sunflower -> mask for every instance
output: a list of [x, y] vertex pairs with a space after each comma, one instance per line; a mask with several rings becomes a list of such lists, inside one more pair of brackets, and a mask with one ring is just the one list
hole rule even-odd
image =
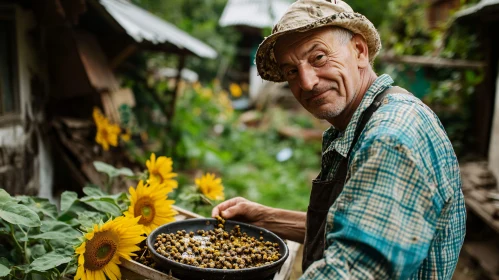
[[118, 266], [121, 262], [119, 257], [130, 260], [132, 256], [137, 256], [133, 252], [141, 249], [136, 245], [145, 239], [143, 226], [138, 224], [139, 218], [129, 218], [122, 216], [96, 226], [84, 235], [84, 242], [74, 251], [78, 255], [78, 267], [74, 280], [87, 279], [91, 280], [96, 279], [101, 279], [105, 280], [106, 276], [110, 279], [121, 279], [121, 274]]
[[97, 132], [96, 136], [95, 141], [102, 146], [105, 151], [109, 150], [109, 145], [116, 147], [118, 144], [118, 137], [121, 131], [120, 127], [117, 125], [111, 124], [107, 118], [102, 114], [98, 108], [94, 108], [93, 115], [94, 120], [97, 128]]
[[202, 193], [208, 198], [212, 200], [224, 200], [224, 188], [222, 184], [221, 178], [216, 178], [215, 175], [216, 174], [208, 173], [204, 175], [201, 178], [195, 179], [195, 183], [198, 187], [201, 192]]
[[240, 97], [242, 94], [242, 89], [239, 85], [235, 83], [231, 83], [229, 89], [232, 96], [236, 98]]
[[101, 112], [99, 108], [95, 107], [94, 106], [93, 113], [93, 118], [96, 125], [102, 122], [102, 120], [106, 119], [104, 115]]
[[143, 181], [139, 181], [136, 190], [132, 187], [129, 188], [130, 198], [130, 205], [125, 215], [133, 217], [140, 217], [139, 224], [144, 225], [144, 231], [148, 234], [157, 227], [164, 224], [174, 221], [174, 216], [178, 213], [171, 206], [175, 201], [167, 199], [168, 190], [157, 183], [149, 185], [143, 183]]
[[170, 192], [178, 186], [178, 182], [172, 178], [176, 177], [178, 175], [172, 172], [172, 166], [173, 162], [171, 158], [163, 156], [158, 157], [157, 160], [154, 153], [152, 153], [150, 159], [146, 161], [146, 165], [148, 169], [149, 173], [149, 178], [147, 183], [151, 184], [160, 184], [162, 188], [166, 189], [168, 194]]

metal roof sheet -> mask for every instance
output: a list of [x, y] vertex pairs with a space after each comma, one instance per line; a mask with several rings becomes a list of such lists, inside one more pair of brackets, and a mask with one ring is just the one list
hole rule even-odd
[[258, 28], [273, 27], [290, 6], [291, 1], [285, 0], [229, 0], [226, 5], [219, 21], [220, 26], [225, 26], [244, 25]]
[[208, 58], [216, 58], [217, 53], [214, 49], [171, 24], [141, 8], [125, 0], [99, 0], [99, 2], [105, 9], [123, 28], [136, 42], [141, 42], [146, 41], [155, 44], [159, 44], [170, 43], [181, 49], [185, 49], [198, 56]]
[[460, 11], [455, 13], [455, 18], [462, 18], [474, 15], [489, 7], [495, 6], [499, 6], [499, 0], [481, 0], [480, 2], [466, 9]]

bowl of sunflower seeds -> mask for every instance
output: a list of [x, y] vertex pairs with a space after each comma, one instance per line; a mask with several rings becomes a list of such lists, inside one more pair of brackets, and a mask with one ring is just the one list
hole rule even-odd
[[179, 279], [219, 279], [230, 280], [235, 279], [239, 280], [246, 279], [272, 279], [275, 274], [281, 267], [287, 258], [289, 253], [286, 243], [279, 237], [270, 231], [248, 224], [224, 219], [220, 217], [214, 218], [191, 219], [165, 224], [155, 229], [147, 238], [147, 245], [151, 255], [157, 267], [166, 272], [170, 272]]

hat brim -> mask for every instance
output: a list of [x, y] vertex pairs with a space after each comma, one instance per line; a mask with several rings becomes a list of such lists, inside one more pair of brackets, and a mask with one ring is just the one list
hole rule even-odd
[[282, 82], [286, 81], [280, 70], [274, 55], [274, 46], [278, 38], [284, 35], [296, 32], [304, 32], [321, 27], [328, 26], [336, 26], [344, 28], [353, 32], [353, 33], [362, 35], [367, 42], [369, 54], [369, 60], [371, 64], [381, 49], [381, 42], [379, 34], [373, 24], [364, 16], [358, 13], [351, 13], [343, 12], [329, 16], [324, 17], [312, 23], [292, 29], [277, 32], [265, 38], [260, 45], [257, 51], [255, 60], [258, 72], [261, 77], [266, 80], [276, 82]]

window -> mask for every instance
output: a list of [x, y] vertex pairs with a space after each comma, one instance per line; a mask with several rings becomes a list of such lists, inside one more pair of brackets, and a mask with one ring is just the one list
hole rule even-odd
[[17, 62], [15, 18], [15, 9], [0, 7], [0, 116], [15, 114], [19, 112], [19, 103], [17, 81]]

